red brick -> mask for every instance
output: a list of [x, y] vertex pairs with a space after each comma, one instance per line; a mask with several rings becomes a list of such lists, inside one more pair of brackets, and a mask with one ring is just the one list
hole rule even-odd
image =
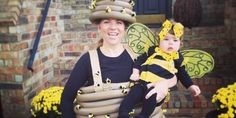
[[10, 68], [13, 70], [14, 74], [22, 74], [22, 75], [28, 71], [27, 68], [23, 67], [12, 67], [14, 68]]
[[29, 42], [23, 42], [19, 43], [13, 44], [11, 46], [12, 51], [13, 50], [19, 51], [20, 50], [29, 48], [28, 43]]
[[56, 16], [51, 16], [51, 21], [56, 21]]
[[208, 79], [204, 79], [204, 83], [205, 85], [209, 85], [210, 84], [210, 80]]
[[222, 82], [221, 78], [217, 78], [216, 83], [217, 81], [217, 85], [221, 85], [222, 83]]
[[201, 108], [201, 102], [198, 96], [194, 97], [193, 96], [194, 107], [197, 108]]
[[87, 32], [87, 37], [90, 38], [97, 38], [97, 33], [95, 32], [89, 32], [88, 34]]
[[186, 97], [182, 94], [179, 95], [179, 96], [181, 103], [181, 108], [186, 108], [187, 106], [188, 101], [187, 101]]
[[170, 99], [167, 104], [168, 108], [174, 108], [174, 99], [171, 95]]
[[[6, 81], [6, 75], [1, 73], [0, 74], [0, 82], [2, 82]], [[1, 68], [0, 70], [1, 72]]]
[[201, 103], [201, 108], [204, 108], [208, 107], [207, 104], [207, 102], [210, 102], [208, 101], [207, 100], [204, 96], [200, 95], [199, 96]]
[[216, 86], [216, 79], [212, 78], [210, 80], [210, 84], [214, 86], [215, 84]]
[[13, 76], [13, 75], [6, 74], [5, 79], [6, 81], [4, 82], [15, 82], [15, 80]]
[[11, 104], [24, 104], [24, 99], [22, 99], [22, 96], [17, 96], [19, 97], [13, 97], [9, 98], [11, 99], [10, 102], [11, 100]]
[[10, 51], [11, 49], [9, 44], [1, 44], [2, 51]]
[[0, 52], [0, 58], [3, 59], [11, 59], [18, 58], [18, 56], [17, 52], [11, 51], [7, 51], [9, 52]]

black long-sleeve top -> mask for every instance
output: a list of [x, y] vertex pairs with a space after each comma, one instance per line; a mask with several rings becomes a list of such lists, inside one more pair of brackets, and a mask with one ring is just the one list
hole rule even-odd
[[[148, 71], [154, 74], [156, 74], [160, 77], [168, 79], [172, 78], [174, 75], [173, 73], [171, 73], [167, 70], [158, 65], [153, 64], [151, 65], [148, 64], [148, 65], [143, 64], [149, 57], [155, 53], [155, 50], [156, 46], [153, 46], [149, 48], [148, 52], [141, 55], [135, 60], [134, 68], [136, 68], [140, 70], [141, 72], [146, 71], [144, 72]], [[185, 67], [182, 63], [184, 59], [181, 53], [179, 53], [179, 58], [174, 60], [174, 67], [179, 71], [175, 74], [177, 77], [179, 81], [187, 88], [189, 87], [194, 84], [193, 83], [190, 77], [185, 69]], [[158, 55], [154, 57], [154, 58], [162, 60], [166, 60], [160, 56]], [[149, 79], [148, 77], [147, 79]], [[145, 81], [145, 78], [144, 79]]]
[[[77, 94], [77, 92], [82, 86], [86, 86], [93, 85], [92, 73], [89, 53], [85, 53], [85, 54], [81, 56], [81, 57], [75, 65], [65, 86], [62, 95], [61, 101], [61, 105], [62, 117], [65, 118], [75, 118], [75, 114], [73, 110], [73, 102]], [[100, 65], [103, 82], [108, 78], [110, 79], [112, 83], [126, 82], [129, 81], [129, 78], [132, 72], [133, 65], [133, 61], [129, 54], [126, 50], [120, 55], [117, 57], [108, 57], [102, 54], [102, 53], [99, 47], [98, 50], [97, 48]]]

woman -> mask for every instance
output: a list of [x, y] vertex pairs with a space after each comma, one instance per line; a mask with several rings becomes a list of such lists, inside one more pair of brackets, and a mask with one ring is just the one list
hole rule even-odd
[[[103, 83], [108, 79], [113, 83], [128, 82], [130, 76], [132, 72], [133, 65], [133, 61], [131, 57], [121, 42], [125, 36], [125, 28], [129, 24], [135, 22], [134, 12], [132, 10], [132, 3], [129, 2], [129, 0], [120, 0], [112, 1], [100, 0], [99, 2], [93, 1], [91, 5], [92, 11], [90, 18], [89, 18], [91, 22], [96, 24], [98, 29], [99, 36], [101, 36], [101, 45], [96, 49], [98, 54], [102, 76]], [[77, 92], [81, 87], [86, 86], [93, 85], [93, 81], [92, 76], [90, 58], [88, 53], [84, 53], [78, 61], [75, 66], [65, 86], [63, 93], [62, 92], [61, 104], [62, 118], [75, 118], [75, 114], [73, 110], [73, 102], [77, 94]], [[175, 80], [163, 80], [162, 82], [155, 84], [148, 85], [155, 88], [146, 96], [147, 98], [154, 94], [158, 92], [158, 99], [163, 99], [167, 93], [169, 86], [170, 81], [177, 81]]]

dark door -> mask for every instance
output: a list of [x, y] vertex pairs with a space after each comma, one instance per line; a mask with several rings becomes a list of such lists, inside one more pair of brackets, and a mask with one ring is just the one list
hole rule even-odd
[[137, 0], [135, 1], [136, 3], [134, 7], [135, 10], [137, 15], [150, 14], [166, 14], [166, 10], [167, 0]]
[[[138, 22], [145, 24], [152, 27], [153, 26], [157, 26], [161, 23], [167, 18], [167, 19], [172, 17], [172, 0], [134, 0], [135, 4], [134, 9], [136, 11], [137, 17], [136, 16]], [[148, 25], [149, 24], [151, 25]]]

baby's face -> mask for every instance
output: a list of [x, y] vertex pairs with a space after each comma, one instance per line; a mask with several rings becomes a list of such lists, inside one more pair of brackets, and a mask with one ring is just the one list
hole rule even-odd
[[180, 47], [180, 42], [181, 44], [180, 39], [177, 38], [173, 35], [169, 33], [168, 33], [164, 39], [162, 40], [160, 40], [160, 42], [159, 46], [164, 52], [168, 53], [177, 52], [178, 51]]

